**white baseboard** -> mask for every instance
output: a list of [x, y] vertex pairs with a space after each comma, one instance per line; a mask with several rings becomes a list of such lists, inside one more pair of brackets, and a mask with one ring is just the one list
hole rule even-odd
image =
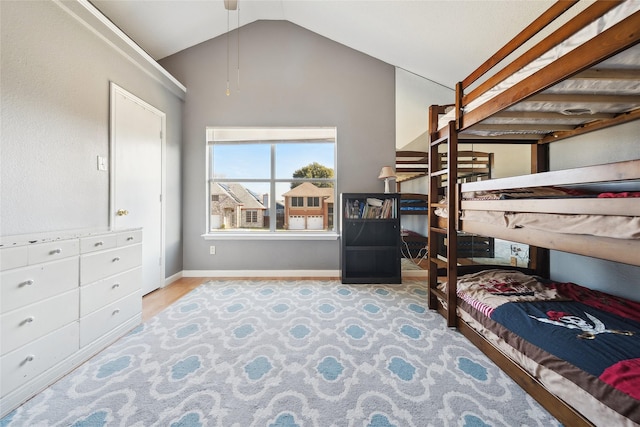
[[[192, 277], [215, 278], [229, 277], [244, 278], [266, 278], [270, 277], [287, 278], [340, 278], [341, 274], [340, 270], [184, 270], [179, 273], [172, 276], [166, 279], [166, 285], [182, 277]], [[402, 277], [410, 279], [415, 278], [427, 278], [427, 270], [407, 270], [402, 272]]]
[[167, 286], [172, 283], [178, 280], [183, 277], [185, 277], [182, 270], [179, 272], [166, 278], [165, 279], [163, 286]]
[[182, 270], [182, 277], [213, 277], [211, 278], [228, 277], [256, 278], [273, 277], [310, 278], [340, 278], [340, 270]]

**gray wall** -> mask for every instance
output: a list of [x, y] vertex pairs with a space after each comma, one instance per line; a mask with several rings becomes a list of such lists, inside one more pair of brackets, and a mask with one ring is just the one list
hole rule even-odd
[[[213, 126], [337, 126], [338, 162], [338, 192], [383, 191], [383, 183], [377, 179], [381, 166], [394, 163], [395, 143], [395, 114], [394, 67], [317, 35], [285, 21], [258, 21], [241, 28], [240, 66], [241, 82], [240, 92], [236, 88], [236, 31], [231, 33], [231, 95], [226, 97], [227, 53], [226, 36], [218, 37], [164, 59], [160, 63], [188, 88], [184, 109], [184, 173], [183, 178], [184, 200], [184, 270], [337, 270], [339, 266], [339, 241], [205, 241], [201, 236], [205, 231], [206, 198], [205, 183], [205, 127]], [[216, 256], [209, 255], [209, 244], [216, 244]]]
[[[550, 145], [550, 169], [554, 170], [627, 160], [640, 159], [640, 120], [630, 123], [591, 133], [571, 139], [555, 142]], [[560, 281], [571, 281], [592, 288], [606, 291], [613, 294], [640, 301], [640, 267], [617, 263], [560, 252], [551, 251], [551, 278]]]
[[135, 66], [53, 2], [47, 1], [4, 1], [0, 3], [1, 25], [1, 71], [0, 216], [0, 232], [2, 236], [73, 229], [100, 228], [109, 226], [109, 173], [97, 171], [96, 157], [109, 155], [109, 82], [113, 81], [167, 114], [166, 176], [167, 180], [166, 276], [182, 271], [180, 162], [181, 152], [181, 117], [182, 101]]

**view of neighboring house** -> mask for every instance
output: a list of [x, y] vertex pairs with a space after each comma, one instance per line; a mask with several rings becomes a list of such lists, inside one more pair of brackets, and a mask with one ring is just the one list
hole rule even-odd
[[[238, 183], [212, 183], [210, 192], [211, 202], [211, 211], [210, 230], [247, 228], [245, 229], [268, 229], [270, 220], [269, 215], [269, 199], [267, 195], [259, 195]], [[333, 230], [334, 188], [321, 188], [308, 181], [297, 186], [283, 195], [285, 201], [276, 203], [276, 228], [288, 230]]]
[[259, 228], [261, 229], [265, 227], [265, 214], [268, 208], [260, 201], [260, 196], [252, 192], [240, 184], [234, 183], [223, 184], [221, 183], [212, 183], [210, 192], [211, 202], [211, 219], [210, 226], [211, 230], [222, 229], [253, 228]]
[[297, 186], [283, 195], [285, 208], [285, 228], [291, 230], [324, 230], [333, 228], [334, 188], [321, 188], [308, 181]]

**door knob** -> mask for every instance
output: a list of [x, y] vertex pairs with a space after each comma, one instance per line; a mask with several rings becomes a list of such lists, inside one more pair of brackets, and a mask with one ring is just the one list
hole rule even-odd
[[120, 209], [115, 213], [119, 216], [123, 216], [128, 215], [129, 211], [124, 209]]

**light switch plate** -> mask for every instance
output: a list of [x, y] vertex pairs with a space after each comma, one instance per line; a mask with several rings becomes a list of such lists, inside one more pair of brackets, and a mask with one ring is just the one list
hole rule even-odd
[[107, 157], [97, 156], [97, 169], [100, 171], [106, 171], [108, 170], [107, 161]]

